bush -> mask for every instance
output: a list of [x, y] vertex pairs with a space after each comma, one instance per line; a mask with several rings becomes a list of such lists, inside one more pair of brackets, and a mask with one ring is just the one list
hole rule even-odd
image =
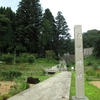
[[1, 96], [0, 100], [6, 100], [12, 96], [8, 94], [5, 94]]
[[95, 63], [92, 65], [94, 70], [97, 70], [99, 65], [97, 64], [99, 63]]
[[13, 96], [14, 95], [18, 94], [18, 93], [27, 89], [30, 87], [28, 83], [24, 82], [20, 82], [18, 83], [17, 83], [13, 86], [12, 86], [9, 94]]
[[27, 62], [27, 58], [29, 54], [27, 53], [22, 53], [21, 55], [20, 53], [20, 57], [19, 55], [21, 62]]
[[49, 61], [50, 61], [54, 59], [55, 59], [55, 54], [53, 50], [47, 50], [46, 53], [46, 57], [48, 60]]
[[2, 61], [4, 61], [8, 64], [11, 64], [14, 58], [13, 59], [13, 54], [12, 56], [9, 52], [8, 54], [3, 54], [2, 57]]
[[21, 63], [21, 61], [20, 57], [16, 57], [15, 63], [16, 62], [17, 63]]
[[22, 75], [22, 73], [20, 71], [16, 70], [2, 70], [1, 73], [2, 78], [3, 76], [3, 80], [13, 80], [13, 79], [18, 77]]
[[31, 54], [31, 55], [28, 56], [27, 60], [30, 64], [35, 62], [35, 56]]
[[99, 80], [100, 78], [100, 72], [96, 72], [96, 76]]
[[87, 77], [88, 76], [95, 76], [96, 74], [94, 70], [92, 69], [88, 70], [86, 72]]
[[92, 69], [88, 70], [86, 72], [86, 80], [91, 81], [95, 80], [100, 79], [100, 72], [96, 71]]

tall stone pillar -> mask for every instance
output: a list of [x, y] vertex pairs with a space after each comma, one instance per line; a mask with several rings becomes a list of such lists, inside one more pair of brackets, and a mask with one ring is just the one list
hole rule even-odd
[[75, 25], [74, 29], [75, 43], [75, 63], [76, 77], [76, 96], [74, 96], [73, 95], [72, 100], [87, 100], [89, 99], [85, 97], [84, 92], [84, 68], [83, 53], [83, 46], [82, 33], [82, 29], [81, 25]]

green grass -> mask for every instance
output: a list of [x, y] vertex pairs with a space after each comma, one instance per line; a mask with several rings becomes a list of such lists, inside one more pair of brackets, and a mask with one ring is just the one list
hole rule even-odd
[[[90, 100], [100, 100], [100, 89], [93, 85], [89, 83], [90, 82], [85, 80], [85, 96]], [[75, 96], [75, 90], [76, 92], [75, 87], [75, 73], [72, 73], [71, 85], [70, 92], [70, 100], [71, 100], [72, 96]]]
[[100, 100], [100, 89], [95, 86], [91, 84], [87, 81], [85, 81], [85, 94], [88, 98], [90, 100]]
[[3, 70], [17, 70], [22, 72], [24, 74], [21, 76], [34, 76], [32, 77], [37, 76], [44, 76], [45, 74], [45, 70], [44, 72], [43, 67], [51, 67], [57, 65], [59, 62], [55, 60], [52, 60], [51, 62], [46, 59], [42, 58], [40, 59], [38, 59], [35, 61], [36, 62], [31, 64], [27, 63], [21, 63], [13, 65], [1, 64], [0, 65], [0, 71]]
[[20, 63], [13, 65], [15, 64], [10, 65], [12, 64], [6, 64], [4, 63], [0, 64], [0, 81], [10, 81], [10, 77], [9, 79], [3, 77], [2, 72], [2, 71], [6, 72], [3, 74], [8, 75], [8, 73], [9, 75], [8, 70], [10, 71], [11, 70], [18, 71], [22, 73], [20, 77], [16, 77], [15, 79], [15, 77], [11, 79], [11, 80], [16, 82], [15, 86], [12, 88], [11, 89], [10, 93], [2, 96], [0, 96], [0, 100], [7, 100], [4, 98], [7, 98], [16, 94], [26, 89], [27, 89], [28, 85], [27, 83], [26, 85], [26, 78], [31, 76], [35, 78], [39, 78], [41, 83], [43, 81], [46, 79], [51, 77], [53, 75], [46, 75], [46, 73], [44, 69], [42, 68], [45, 67], [51, 67], [57, 65], [59, 62], [55, 60], [49, 61], [46, 59], [35, 59], [37, 60], [33, 63], [32, 64], [28, 63]]
[[47, 61], [49, 60], [44, 58], [40, 58], [36, 60], [37, 65], [41, 67], [41, 66], [46, 67], [51, 67], [56, 65], [60, 62], [56, 60]]

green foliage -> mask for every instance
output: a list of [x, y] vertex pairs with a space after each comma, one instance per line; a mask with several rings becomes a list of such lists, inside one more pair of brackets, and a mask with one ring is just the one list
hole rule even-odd
[[8, 93], [12, 96], [18, 94], [20, 92], [25, 90], [29, 88], [29, 84], [25, 82], [24, 82], [20, 81], [22, 82], [17, 82], [13, 87], [12, 85], [10, 92]]
[[84, 64], [86, 66], [91, 66], [95, 63], [96, 59], [92, 54], [91, 56], [90, 56], [86, 58], [85, 57]]
[[[95, 86], [91, 84], [87, 81], [85, 79], [85, 96], [90, 100], [99, 100], [100, 98], [100, 91], [99, 93], [100, 89]], [[72, 96], [75, 96], [75, 88], [76, 90], [75, 85], [75, 73], [74, 72], [72, 73], [71, 84], [70, 95], [70, 99], [68, 100], [71, 100]]]
[[46, 53], [46, 58], [49, 60], [47, 61], [51, 61], [55, 58], [55, 54], [53, 50], [47, 50]]
[[[10, 95], [6, 95], [3, 97], [0, 95], [0, 100], [4, 100], [2, 98], [6, 98], [6, 97], [8, 98], [19, 93], [20, 92], [25, 90], [30, 87], [28, 86], [30, 85], [26, 82], [26, 78], [30, 76], [35, 77], [33, 78], [37, 77], [36, 78], [38, 77], [39, 78], [41, 82], [48, 78], [49, 78], [53, 75], [46, 75], [46, 71], [42, 68], [45, 67], [51, 67], [57, 65], [59, 62], [55, 60], [52, 60], [52, 62], [50, 62], [45, 58], [39, 58], [38, 60], [37, 58], [35, 62], [31, 64], [27, 63], [21, 63], [13, 65], [4, 64], [0, 64], [0, 80], [8, 81], [9, 80], [13, 80], [15, 82], [14, 86], [11, 86], [10, 88], [10, 92], [8, 94]], [[28, 54], [27, 56], [29, 56]]]
[[0, 52], [1, 54], [4, 53], [12, 52], [14, 44], [14, 26], [15, 26], [14, 24], [15, 20], [14, 22], [15, 14], [11, 9], [12, 8], [6, 7], [8, 8], [2, 7], [0, 7]]
[[31, 54], [31, 55], [28, 56], [28, 61], [30, 64], [35, 62], [35, 56]]
[[[10, 7], [4, 8], [6, 7], [0, 7], [0, 54], [4, 53], [8, 53], [8, 52], [12, 53], [12, 54], [16, 52], [17, 55], [24, 52], [27, 53], [34, 53], [41, 56], [41, 57], [45, 57], [46, 50], [53, 50], [55, 53], [57, 57], [58, 53], [63, 53], [67, 51], [70, 51], [70, 53], [73, 53], [73, 43], [71, 42], [70, 35], [68, 32], [69, 29], [64, 17], [60, 11], [59, 10], [56, 20], [49, 9], [46, 9], [44, 13], [42, 15], [42, 8], [40, 4], [39, 0], [22, 0], [19, 4], [16, 13], [13, 12]], [[19, 59], [16, 58], [16, 62], [18, 63], [20, 62]]]
[[13, 79], [21, 76], [22, 74], [20, 71], [16, 70], [1, 70], [0, 75], [1, 73], [2, 80], [13, 80]]
[[85, 81], [85, 94], [88, 98], [90, 100], [99, 100], [100, 98], [100, 91], [99, 93], [100, 89], [95, 86], [91, 84], [87, 81]]
[[54, 66], [59, 64], [59, 61], [58, 61], [54, 59], [52, 59], [52, 61], [47, 60], [49, 59], [44, 58], [40, 58], [36, 60], [36, 61], [38, 65], [38, 66], [49, 67]]
[[20, 55], [16, 57], [16, 63], [25, 62], [23, 63], [29, 62], [30, 63], [34, 63], [35, 61], [35, 56], [33, 54], [25, 53], [21, 53]]
[[19, 55], [21, 62], [27, 62], [27, 59], [29, 54], [27, 53], [22, 53]]
[[93, 70], [98, 70], [98, 66], [100, 65], [100, 59], [97, 58], [93, 55], [90, 56], [86, 58], [85, 57], [84, 64], [85, 66], [89, 66], [93, 67]]
[[55, 19], [56, 19], [56, 30], [57, 30], [55, 35], [54, 46], [55, 50], [56, 48], [56, 53], [59, 54], [59, 53], [62, 54], [66, 52], [68, 52], [71, 50], [68, 51], [68, 49], [72, 46], [70, 45], [71, 43], [70, 39], [71, 41], [70, 36], [70, 35], [68, 31], [69, 31], [69, 29], [66, 21], [63, 15], [62, 16], [62, 12], [58, 11], [57, 15]]
[[98, 59], [93, 55], [91, 56], [90, 56], [86, 58], [85, 59], [85, 68], [86, 68], [85, 72], [86, 76], [86, 80], [90, 81], [94, 80], [98, 80], [100, 78], [99, 75], [99, 70], [98, 66], [100, 66], [100, 60]]
[[95, 71], [93, 69], [89, 69], [91, 70], [88, 70], [85, 72], [87, 76], [95, 76]]
[[98, 71], [92, 70], [94, 69], [90, 69], [85, 72], [86, 76], [86, 80], [89, 81], [99, 80], [100, 78], [100, 72]]
[[9, 52], [8, 54], [2, 54], [2, 58], [1, 56], [2, 60], [3, 61], [7, 63], [7, 64], [11, 64], [14, 58], [13, 55], [12, 56]]
[[5, 94], [1, 96], [0, 95], [0, 100], [6, 100], [12, 96], [9, 94]]
[[96, 41], [94, 47], [94, 55], [98, 58], [100, 58], [100, 31], [98, 31], [98, 38], [97, 36]]
[[[17, 37], [15, 41], [18, 43], [16, 44], [20, 44], [20, 42], [22, 46], [25, 47], [26, 51], [24, 52], [30, 52], [30, 53], [34, 52], [38, 52], [38, 48], [39, 38], [41, 30], [42, 9], [40, 3], [39, 5], [39, 0], [23, 0], [19, 3], [19, 7], [16, 13], [16, 37]], [[17, 50], [18, 53], [22, 50]], [[22, 47], [21, 49], [23, 49]]]
[[39, 47], [41, 48], [39, 50], [42, 54], [44, 58], [45, 56], [46, 49], [47, 50], [54, 50], [53, 46], [54, 40], [56, 33], [55, 34], [56, 28], [54, 17], [49, 9], [45, 9], [45, 11], [43, 15], [42, 27], [40, 37], [42, 39], [38, 40], [40, 41]]
[[99, 35], [98, 32], [98, 30], [90, 30], [85, 33], [83, 33], [83, 47], [86, 48], [94, 47]]
[[20, 57], [16, 57], [15, 62], [18, 63], [16, 64], [21, 63], [21, 58]]

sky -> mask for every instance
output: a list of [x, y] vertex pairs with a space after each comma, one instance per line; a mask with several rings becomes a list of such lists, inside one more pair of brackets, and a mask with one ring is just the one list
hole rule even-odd
[[[100, 0], [40, 0], [40, 3], [44, 11], [47, 8], [49, 8], [55, 18], [57, 16], [57, 12], [60, 11], [61, 11], [63, 15], [66, 20], [67, 23], [70, 30], [69, 33], [70, 33], [72, 37], [70, 38], [74, 38], [74, 26], [77, 25], [82, 25], [82, 33], [84, 32], [88, 32], [86, 31], [94, 29], [100, 30]], [[11, 8], [15, 13], [16, 9], [17, 11], [18, 5], [21, 0], [0, 0], [0, 6], [11, 7]]]

